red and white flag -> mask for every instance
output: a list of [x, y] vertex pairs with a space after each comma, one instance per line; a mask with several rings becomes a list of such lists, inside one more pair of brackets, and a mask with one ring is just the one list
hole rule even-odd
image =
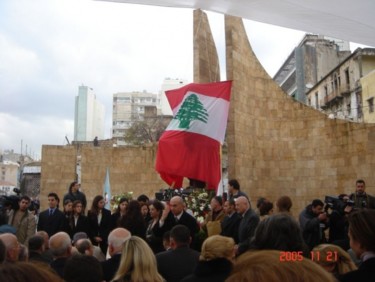
[[231, 81], [226, 81], [217, 83], [199, 84], [193, 83], [175, 90], [166, 91], [166, 95], [173, 112], [173, 119], [159, 140], [156, 164], [156, 169], [164, 181], [174, 188], [180, 188], [184, 177], [204, 181], [206, 184], [207, 189], [217, 189], [219, 183], [221, 178], [221, 169], [220, 146], [224, 141], [225, 134], [227, 123], [231, 89]]

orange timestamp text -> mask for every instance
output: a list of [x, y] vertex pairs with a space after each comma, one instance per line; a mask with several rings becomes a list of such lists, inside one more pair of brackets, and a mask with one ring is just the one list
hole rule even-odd
[[[280, 262], [292, 262], [301, 261], [305, 259], [302, 251], [281, 251], [280, 254]], [[325, 261], [336, 262], [338, 259], [338, 255], [337, 251], [329, 251], [324, 253], [325, 259]], [[321, 255], [320, 251], [311, 251], [310, 254], [310, 259], [313, 261], [318, 261], [318, 263], [321, 259]]]

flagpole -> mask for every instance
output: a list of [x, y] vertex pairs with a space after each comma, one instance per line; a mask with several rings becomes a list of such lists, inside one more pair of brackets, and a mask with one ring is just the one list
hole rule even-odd
[[110, 184], [109, 173], [109, 169], [107, 166], [106, 173], [103, 190], [104, 190], [103, 193], [104, 194], [105, 206], [106, 209], [111, 210], [111, 191]]
[[222, 145], [220, 144], [219, 152], [220, 162], [220, 181], [217, 188], [217, 192], [216, 195], [218, 196], [222, 196], [224, 191], [223, 192], [223, 187], [222, 170]]

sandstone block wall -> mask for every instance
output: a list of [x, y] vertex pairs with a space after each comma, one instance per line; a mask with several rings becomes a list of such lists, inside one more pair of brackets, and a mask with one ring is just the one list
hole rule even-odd
[[212, 34], [206, 13], [199, 9], [193, 11], [194, 21], [193, 35], [194, 55], [194, 83], [207, 83], [220, 81], [220, 72], [219, 61], [216, 46]]
[[324, 199], [324, 195], [337, 195], [341, 193], [350, 193], [354, 191], [356, 179], [363, 178], [367, 185], [367, 191], [371, 194], [375, 194], [375, 176], [373, 172], [375, 163], [375, 126], [370, 124], [362, 124], [327, 118], [327, 116], [288, 97], [268, 75], [257, 59], [251, 48], [241, 19], [230, 16], [225, 16], [227, 80], [233, 80], [229, 120], [227, 131], [228, 153], [228, 168], [229, 178], [237, 178], [240, 182], [243, 190], [251, 196], [253, 206], [258, 197], [264, 196], [274, 201], [280, 196], [289, 195], [294, 202], [293, 212], [296, 216], [313, 198]]
[[[96, 195], [103, 195], [103, 190], [107, 168], [109, 168], [111, 194], [114, 195], [132, 191], [135, 198], [141, 194], [145, 194], [152, 198], [162, 188], [167, 188], [166, 184], [161, 180], [154, 168], [157, 149], [157, 146], [143, 147], [95, 147], [85, 146], [80, 148], [81, 166], [81, 184], [82, 190], [86, 195], [89, 207]], [[77, 149], [73, 146], [43, 146], [42, 153], [41, 194], [40, 196], [42, 209], [47, 208], [47, 196], [49, 192], [55, 192], [62, 198], [67, 191], [70, 183], [75, 180], [76, 174], [76, 169]]]
[[[70, 183], [75, 180], [76, 176], [77, 151], [74, 146], [61, 146], [43, 145], [42, 148], [41, 174], [40, 189], [40, 195], [39, 197], [42, 211], [48, 206], [47, 195], [51, 192], [57, 193], [62, 201], [64, 195], [67, 191]], [[62, 208], [62, 202], [59, 207]]]
[[107, 168], [109, 168], [111, 191], [111, 195], [120, 194], [132, 191], [135, 198], [141, 194], [145, 194], [154, 199], [154, 194], [162, 188], [167, 188], [167, 186], [160, 178], [154, 168], [157, 149], [156, 145], [148, 147], [128, 147], [106, 148], [99, 149], [97, 148], [84, 148], [82, 151], [82, 164], [81, 179], [85, 186], [85, 192], [89, 202], [98, 194], [103, 194], [103, 188]]

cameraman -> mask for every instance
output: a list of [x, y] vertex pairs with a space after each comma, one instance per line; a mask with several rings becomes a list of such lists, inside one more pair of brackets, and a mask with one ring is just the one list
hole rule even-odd
[[322, 243], [326, 243], [327, 241], [325, 237], [324, 230], [328, 228], [328, 219], [327, 214], [323, 210], [324, 204], [320, 199], [315, 199], [300, 213], [299, 217], [299, 221], [302, 231], [305, 242], [309, 247], [310, 250], [316, 246]]
[[[357, 209], [366, 208], [375, 209], [375, 197], [368, 195], [365, 191], [365, 181], [361, 179], [360, 179], [356, 181], [356, 192], [351, 194], [349, 197], [354, 203], [353, 209]], [[348, 213], [352, 211], [352, 209], [345, 209]]]
[[326, 197], [326, 209], [330, 208], [331, 210], [329, 214], [330, 227], [329, 228], [329, 238], [328, 242], [339, 246], [345, 250], [347, 250], [351, 247], [349, 246], [348, 227], [348, 222], [345, 210], [348, 205], [349, 196], [346, 194], [341, 194], [337, 197]]
[[9, 216], [10, 211], [18, 209], [18, 203], [19, 199], [18, 194], [19, 189], [18, 188], [14, 188], [14, 192], [18, 195], [13, 195], [7, 196], [9, 195], [4, 195], [0, 197], [0, 234], [7, 233], [17, 234], [16, 233], [16, 229], [12, 226], [8, 224]]

